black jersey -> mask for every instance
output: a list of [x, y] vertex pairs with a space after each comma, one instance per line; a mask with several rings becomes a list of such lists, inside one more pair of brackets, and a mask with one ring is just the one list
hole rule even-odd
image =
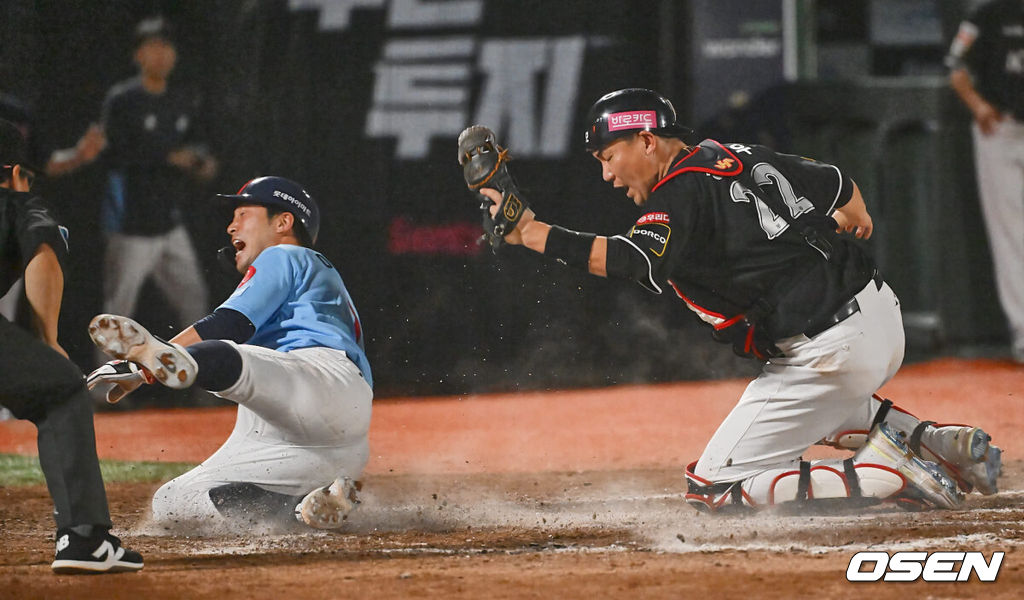
[[18, 192], [5, 188], [0, 188], [0, 296], [4, 295], [17, 280], [23, 276], [24, 268], [42, 244], [47, 244], [52, 248], [63, 267], [67, 253], [67, 241], [50, 205], [40, 197], [27, 193]]
[[979, 7], [962, 23], [950, 49], [947, 63], [954, 67], [965, 67], [972, 73], [978, 93], [1001, 111], [1013, 113], [1016, 119], [1024, 121], [1024, 0], [995, 0]]
[[615, 236], [642, 253], [649, 264], [649, 274], [638, 282], [659, 294], [667, 284], [704, 320], [719, 329], [758, 306], [761, 331], [773, 341], [803, 332], [828, 318], [867, 283], [875, 270], [872, 261], [859, 247], [835, 234], [831, 212], [849, 202], [854, 184], [834, 166], [791, 155], [780, 154], [758, 145], [728, 144], [707, 140], [677, 156], [666, 176], [654, 186], [643, 214], [624, 236]]
[[109, 178], [103, 213], [103, 225], [107, 231], [141, 235], [158, 234], [171, 229], [182, 221], [181, 209], [192, 190], [188, 176], [167, 161], [168, 153], [188, 145], [202, 142], [197, 124], [199, 105], [196, 97], [170, 87], [162, 94], [151, 94], [144, 89], [138, 77], [112, 87], [105, 101], [103, 111], [103, 120], [108, 143], [104, 157], [109, 170]]

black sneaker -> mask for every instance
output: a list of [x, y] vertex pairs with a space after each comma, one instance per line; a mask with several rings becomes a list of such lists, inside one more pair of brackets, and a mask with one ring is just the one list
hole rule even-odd
[[123, 547], [119, 539], [103, 529], [89, 537], [83, 537], [68, 529], [62, 529], [57, 532], [56, 553], [51, 568], [56, 574], [92, 574], [137, 571], [143, 568], [143, 558], [139, 553]]

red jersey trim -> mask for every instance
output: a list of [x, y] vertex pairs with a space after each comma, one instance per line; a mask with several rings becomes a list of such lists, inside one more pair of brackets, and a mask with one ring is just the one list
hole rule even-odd
[[359, 343], [362, 337], [361, 324], [354, 307], [351, 302], [347, 302], [350, 313], [353, 319], [354, 327], [354, 333], [356, 342]]
[[[717, 145], [732, 159], [736, 162], [736, 167], [728, 171], [709, 167], [693, 166], [684, 166], [668, 174], [653, 186], [651, 192], [655, 191], [661, 186], [669, 180], [681, 174], [688, 172], [703, 172], [721, 176], [732, 176], [737, 175], [743, 171], [743, 163], [733, 152], [715, 140], [709, 140]], [[701, 148], [697, 147], [690, 153], [674, 164], [672, 168], [677, 167], [693, 156]]]
[[743, 319], [745, 315], [741, 314], [731, 317], [726, 316], [704, 308], [698, 305], [685, 295], [680, 290], [673, 281], [669, 280], [669, 284], [671, 285], [678, 297], [692, 309], [713, 318], [722, 320], [722, 322], [711, 326], [716, 330], [720, 330], [728, 327]]

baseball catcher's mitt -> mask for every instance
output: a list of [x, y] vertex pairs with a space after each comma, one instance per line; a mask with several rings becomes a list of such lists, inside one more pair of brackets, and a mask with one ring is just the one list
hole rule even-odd
[[471, 190], [478, 190], [484, 187], [495, 189], [502, 193], [502, 200], [497, 213], [493, 218], [489, 215], [490, 200], [485, 198], [480, 206], [483, 213], [483, 227], [485, 232], [480, 241], [487, 241], [495, 253], [504, 243], [503, 238], [515, 228], [528, 206], [522, 198], [518, 188], [507, 167], [509, 161], [508, 150], [497, 145], [494, 132], [488, 128], [480, 125], [473, 125], [463, 130], [458, 139], [458, 160], [463, 169], [464, 179]]

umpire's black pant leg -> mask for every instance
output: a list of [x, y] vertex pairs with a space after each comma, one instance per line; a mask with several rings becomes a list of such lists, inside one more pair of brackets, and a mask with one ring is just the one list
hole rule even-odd
[[37, 441], [40, 463], [55, 509], [57, 528], [89, 524], [111, 527], [110, 515], [96, 451], [92, 401], [78, 367], [29, 333], [0, 317], [0, 404], [8, 408], [16, 417], [34, 422], [38, 431]]

